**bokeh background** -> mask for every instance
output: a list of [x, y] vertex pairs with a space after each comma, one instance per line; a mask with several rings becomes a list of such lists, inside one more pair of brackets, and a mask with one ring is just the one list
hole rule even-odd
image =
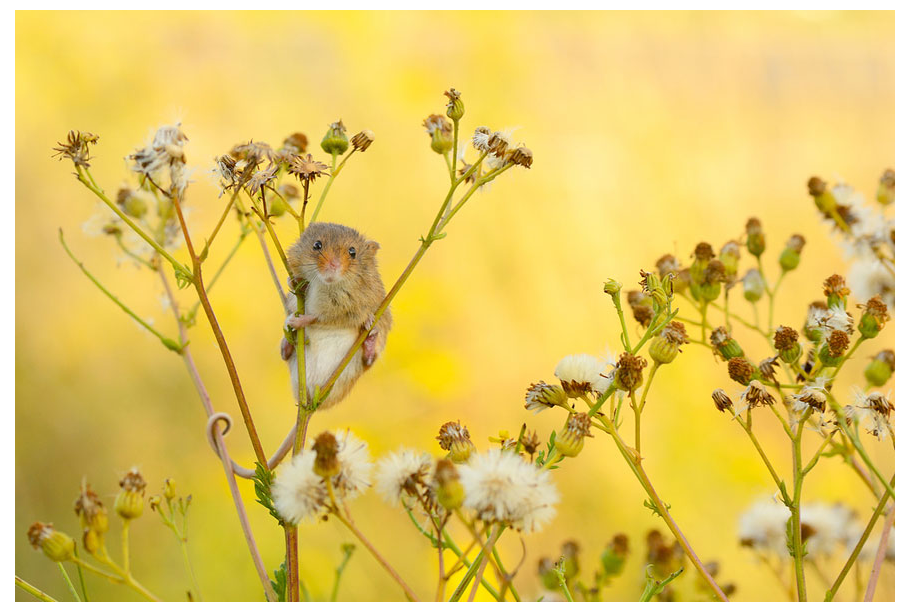
[[[848, 267], [804, 190], [809, 175], [840, 176], [871, 198], [880, 172], [894, 163], [894, 21], [893, 12], [685, 13], [272, 13], [18, 12], [16, 18], [16, 573], [62, 598], [67, 594], [55, 567], [28, 545], [24, 531], [37, 519], [78, 534], [72, 505], [84, 475], [111, 505], [121, 473], [138, 464], [154, 492], [169, 475], [193, 498], [190, 547], [205, 599], [262, 599], [219, 465], [204, 440], [204, 414], [181, 362], [114, 307], [73, 267], [56, 240], [62, 226], [74, 251], [106, 284], [170, 335], [174, 332], [154, 276], [118, 261], [114, 243], [85, 235], [79, 227], [97, 208], [91, 196], [50, 153], [70, 128], [100, 134], [92, 172], [105, 188], [113, 192], [129, 172], [123, 159], [159, 125], [180, 119], [188, 136], [187, 160], [199, 170], [189, 195], [198, 240], [222, 210], [210, 171], [213, 157], [250, 138], [278, 144], [296, 129], [318, 142], [329, 123], [342, 117], [352, 133], [370, 127], [377, 143], [352, 160], [334, 187], [322, 218], [354, 226], [381, 242], [380, 265], [388, 286], [405, 266], [447, 188], [443, 162], [431, 152], [420, 120], [443, 109], [445, 88], [462, 90], [467, 109], [463, 126], [517, 127], [514, 137], [535, 151], [532, 170], [514, 170], [460, 213], [394, 303], [395, 326], [386, 353], [343, 404], [316, 417], [310, 430], [347, 427], [368, 441], [375, 457], [405, 444], [440, 454], [433, 437], [442, 422], [458, 419], [468, 426], [478, 444], [525, 421], [543, 437], [564, 421], [558, 412], [529, 417], [521, 405], [529, 382], [550, 378], [555, 364], [566, 353], [617, 351], [618, 322], [600, 285], [608, 275], [634, 287], [640, 270], [668, 251], [686, 259], [699, 239], [720, 245], [742, 234], [747, 216], [763, 219], [772, 258], [793, 231], [809, 239], [800, 269], [784, 285], [779, 321], [798, 327], [823, 278]], [[655, 382], [645, 422], [645, 466], [699, 555], [721, 562], [720, 581], [737, 583], [736, 600], [786, 599], [772, 578], [737, 541], [737, 515], [756, 498], [775, 492], [743, 433], [712, 407], [708, 395], [719, 385], [735, 391], [724, 370], [702, 347], [690, 346]], [[615, 532], [631, 536], [631, 562], [606, 599], [634, 599], [640, 595], [646, 531], [662, 524], [643, 507], [643, 494], [614, 447], [601, 436], [555, 475], [563, 499], [555, 522], [526, 540], [527, 558], [517, 583], [525, 597], [538, 597], [535, 563], [570, 537], [581, 543], [584, 572], [595, 571], [599, 552]], [[282, 318], [256, 241], [250, 238], [212, 296], [266, 446], [277, 445], [294, 418], [285, 366], [276, 354]], [[354, 517], [422, 597], [431, 596], [437, 556], [401, 513], [369, 493], [352, 504]], [[136, 577], [169, 599], [180, 599], [185, 584], [178, 545], [153, 515], [132, 526]], [[303, 578], [314, 596], [327, 598], [346, 530], [331, 522], [302, 526]], [[806, 487], [806, 499], [840, 500], [868, 513], [872, 498], [838, 462], [825, 461]], [[400, 599], [394, 585], [361, 548], [350, 563], [340, 600]], [[218, 409], [239, 415], [211, 333], [203, 322], [190, 335], [197, 359]], [[268, 569], [282, 562], [282, 533], [242, 485]], [[762, 413], [756, 421], [773, 460], [787, 470], [788, 446]], [[867, 357], [892, 344], [892, 329], [860, 352], [842, 375], [859, 378]], [[93, 599], [135, 599], [129, 591], [89, 579]], [[244, 431], [236, 430], [227, 440], [236, 460], [253, 462]], [[893, 567], [887, 565], [877, 597], [893, 599]], [[508, 564], [523, 554], [514, 535], [501, 544]], [[700, 599], [692, 573], [677, 585], [685, 598]], [[892, 472], [892, 448], [872, 446], [879, 464]], [[233, 239], [225, 235], [214, 248], [213, 260], [225, 255]], [[823, 597], [821, 581], [809, 574], [811, 597]], [[290, 244], [294, 227], [283, 222], [279, 234]], [[746, 347], [760, 345], [741, 332]]]

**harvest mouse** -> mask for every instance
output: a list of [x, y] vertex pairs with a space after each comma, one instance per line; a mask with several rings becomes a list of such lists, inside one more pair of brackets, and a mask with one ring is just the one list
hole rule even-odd
[[[306, 291], [304, 315], [296, 315], [297, 301], [293, 292], [286, 295], [286, 327], [294, 330], [306, 326], [305, 369], [307, 394], [312, 398], [315, 387], [324, 385], [362, 331], [374, 322], [373, 315], [386, 293], [376, 262], [377, 242], [368, 240], [354, 229], [338, 224], [318, 222], [310, 224], [287, 252], [288, 263], [295, 280], [306, 280], [309, 284]], [[392, 314], [388, 308], [363, 344], [360, 354], [353, 357], [320, 407], [325, 410], [344, 398], [364, 371], [372, 365], [383, 349], [392, 323]], [[289, 363], [294, 397], [298, 397], [297, 355], [294, 344], [283, 338], [281, 348], [282, 358]]]

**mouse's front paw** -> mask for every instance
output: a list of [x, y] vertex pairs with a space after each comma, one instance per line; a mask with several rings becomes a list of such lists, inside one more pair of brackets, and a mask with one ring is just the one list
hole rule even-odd
[[285, 326], [290, 329], [295, 330], [303, 328], [312, 324], [317, 320], [317, 316], [308, 314], [300, 315], [294, 313], [286, 317]]

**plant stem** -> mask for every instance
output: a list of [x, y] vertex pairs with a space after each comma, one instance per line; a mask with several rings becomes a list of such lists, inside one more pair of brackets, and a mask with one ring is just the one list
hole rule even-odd
[[626, 351], [630, 351], [630, 340], [624, 314], [621, 303], [620, 297], [620, 293], [611, 294], [612, 301], [617, 313], [622, 331], [621, 336], [622, 345]]
[[17, 575], [15, 575], [15, 583], [17, 587], [25, 591], [41, 601], [50, 602], [54, 602], [58, 601], [48, 594], [35, 587]]
[[475, 596], [489, 559], [490, 552], [498, 537], [493, 531], [492, 531], [482, 549], [482, 560], [476, 575], [471, 589], [467, 601], [470, 602], [474, 601]]
[[[840, 586], [850, 570], [860, 554], [865, 544], [882, 513], [889, 499], [889, 494], [884, 492], [869, 521], [860, 537], [847, 561], [834, 583], [826, 593], [824, 601], [828, 602], [833, 600]], [[895, 475], [891, 481], [891, 487], [895, 482]]]
[[267, 466], [267, 460], [255, 427], [252, 418], [240, 381], [235, 364], [222, 331], [209, 301], [201, 272], [201, 260], [195, 253], [194, 249], [182, 211], [179, 197], [173, 197], [172, 202], [183, 232], [185, 240], [193, 265], [193, 283], [214, 334], [224, 361], [252, 445], [257, 459], [263, 466]]
[[289, 602], [295, 602], [299, 601], [298, 576], [299, 569], [297, 548], [298, 546], [298, 531], [296, 525], [288, 524], [284, 525], [285, 534], [286, 556], [285, 564], [286, 568], [286, 596], [285, 600]]
[[877, 552], [875, 558], [864, 599], [865, 602], [872, 602], [874, 596], [881, 568], [886, 556], [889, 535], [894, 523], [895, 515], [895, 503], [887, 515]]
[[631, 468], [647, 494], [656, 506], [656, 510], [665, 523], [697, 570], [699, 575], [704, 579], [719, 599], [723, 601], [728, 601], [727, 597], [706, 569], [673, 519], [651, 483], [639, 460], [634, 460], [630, 453], [630, 449], [624, 443], [613, 426], [608, 426], [607, 431], [614, 440], [625, 460]]
[[809, 409], [800, 420], [792, 444], [792, 453], [794, 484], [793, 491], [789, 506], [792, 515], [790, 519], [791, 531], [791, 540], [794, 563], [798, 601], [807, 602], [807, 593], [803, 560], [805, 549], [801, 531], [800, 510], [801, 491], [804, 477], [801, 455], [801, 438], [804, 425], [810, 413]]
[[[275, 595], [254, 538], [246, 510], [235, 477], [231, 459], [221, 433], [211, 433], [218, 448], [218, 453], [245, 539], [259, 578], [267, 597], [271, 600], [275, 600]], [[203, 382], [188, 345], [183, 347], [181, 356], [209, 419], [215, 414], [210, 395]], [[176, 299], [164, 272], [159, 263], [159, 273], [169, 302], [177, 323], [180, 339], [183, 344], [187, 344], [186, 326], [182, 320]]]
[[121, 537], [122, 545], [122, 552], [123, 568], [125, 572], [129, 573], [130, 569], [129, 562], [129, 526], [130, 520], [124, 518]]
[[[467, 588], [469, 583], [475, 575], [480, 565], [485, 552], [481, 550], [471, 564], [454, 592], [451, 596], [448, 601], [453, 602], [459, 601]], [[497, 526], [496, 530], [492, 534], [495, 543], [505, 529], [503, 524]]]
[[68, 588], [74, 597], [77, 602], [83, 601], [80, 597], [75, 588], [62, 562], [57, 562], [60, 571], [66, 583]]
[[187, 571], [194, 593], [193, 601], [204, 601], [202, 597], [201, 591], [193, 569], [189, 554], [187, 543], [186, 539], [183, 539], [180, 543], [183, 555], [185, 567]]

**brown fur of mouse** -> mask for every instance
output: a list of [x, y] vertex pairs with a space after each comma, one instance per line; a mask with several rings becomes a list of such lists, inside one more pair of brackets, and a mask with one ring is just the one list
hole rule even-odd
[[[338, 365], [361, 331], [373, 322], [373, 314], [386, 294], [376, 261], [379, 244], [367, 239], [354, 229], [338, 224], [318, 222], [310, 224], [298, 240], [288, 249], [287, 256], [294, 278], [308, 281], [305, 303], [307, 352], [305, 371], [308, 395], [312, 397], [314, 387], [323, 385]], [[343, 399], [361, 376], [374, 362], [384, 348], [392, 323], [392, 313], [387, 308], [358, 355], [351, 360], [320, 407], [326, 409]], [[283, 340], [283, 351], [292, 353], [288, 360], [294, 396], [297, 400], [297, 355]], [[297, 298], [290, 292], [286, 299], [286, 312], [293, 316], [297, 308]], [[313, 248], [318, 241], [320, 249]]]

